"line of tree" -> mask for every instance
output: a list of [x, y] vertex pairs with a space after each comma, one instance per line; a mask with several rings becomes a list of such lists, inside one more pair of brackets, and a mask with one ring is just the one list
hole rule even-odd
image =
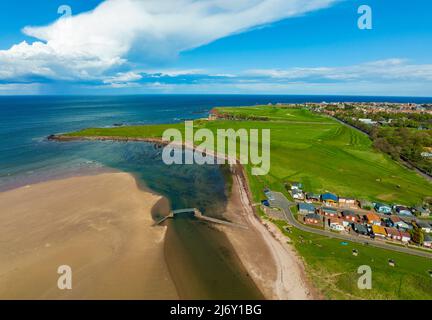
[[[403, 159], [428, 174], [432, 176], [432, 160], [424, 157], [421, 154], [425, 151], [425, 147], [429, 147], [432, 146], [432, 130], [417, 130], [418, 125], [415, 126], [416, 129], [404, 126], [398, 127], [396, 126], [397, 122], [393, 122], [394, 126], [379, 126], [366, 124], [357, 120], [359, 118], [354, 118], [343, 113], [344, 114], [336, 114], [336, 118], [355, 127], [369, 135], [373, 141], [373, 146], [379, 150], [390, 155], [395, 160]], [[421, 116], [421, 114], [416, 115]]]

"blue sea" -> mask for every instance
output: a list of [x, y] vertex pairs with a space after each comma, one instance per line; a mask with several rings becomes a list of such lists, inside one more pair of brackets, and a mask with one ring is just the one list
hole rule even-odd
[[[287, 103], [347, 101], [376, 101], [430, 103], [432, 99], [418, 98], [307, 96], [221, 95], [141, 95], [135, 96], [12, 96], [0, 97], [0, 191], [50, 179], [110, 170], [119, 170], [133, 173], [138, 181], [169, 200], [172, 208], [197, 207], [205, 214], [217, 216], [222, 213], [227, 202], [224, 171], [216, 166], [199, 166], [195, 165], [167, 166], [161, 161], [161, 150], [152, 144], [139, 142], [132, 143], [114, 142], [56, 142], [46, 140], [47, 136], [92, 127], [108, 127], [116, 125], [136, 125], [179, 122], [188, 119], [207, 117], [210, 110], [217, 106], [239, 106], [274, 103]], [[183, 260], [176, 260], [167, 254], [167, 262], [171, 268], [188, 266], [187, 270], [194, 269], [190, 281], [195, 281], [202, 290], [184, 298], [250, 299], [262, 297], [240, 264], [223, 234], [197, 222], [180, 219], [171, 223], [167, 237], [167, 251], [183, 252]], [[174, 270], [173, 277], [179, 276]]]

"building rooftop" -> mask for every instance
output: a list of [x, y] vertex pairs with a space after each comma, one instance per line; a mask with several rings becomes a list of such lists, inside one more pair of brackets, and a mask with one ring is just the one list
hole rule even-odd
[[428, 223], [424, 221], [418, 221], [416, 222], [417, 226], [419, 226], [421, 228], [431, 228], [431, 225]]
[[402, 221], [401, 218], [400, 218], [397, 216], [390, 216], [389, 220], [390, 219], [393, 223], [401, 222]]
[[373, 213], [367, 213], [366, 216], [367, 220], [370, 221], [381, 221], [380, 215], [379, 217], [377, 214]]
[[356, 216], [356, 214], [352, 211], [348, 210], [344, 210], [343, 212], [342, 210], [342, 215], [347, 217], [350, 216]]
[[328, 207], [322, 207], [321, 210], [328, 212], [332, 212], [337, 213], [337, 209], [336, 208]]
[[395, 228], [391, 228], [387, 227], [386, 229], [385, 227], [386, 232], [389, 234], [397, 236], [400, 236], [400, 232], [396, 229]]
[[306, 218], [311, 219], [321, 220], [321, 216], [318, 216], [320, 215], [313, 213], [315, 214], [308, 214], [307, 213]]
[[338, 196], [334, 194], [330, 193], [325, 193], [321, 195], [322, 200], [325, 201], [330, 201], [328, 200], [336, 202], [338, 201]]
[[315, 207], [311, 204], [307, 203], [299, 203], [299, 205], [298, 205], [300, 210], [302, 210], [315, 211]]
[[372, 230], [374, 234], [387, 235], [385, 228], [381, 226], [375, 225], [373, 225], [372, 228]]
[[383, 207], [387, 207], [391, 208], [389, 205], [381, 203], [376, 203], [375, 206], [377, 208]]
[[362, 233], [366, 233], [368, 232], [367, 227], [362, 224], [355, 223], [353, 226], [355, 231]]

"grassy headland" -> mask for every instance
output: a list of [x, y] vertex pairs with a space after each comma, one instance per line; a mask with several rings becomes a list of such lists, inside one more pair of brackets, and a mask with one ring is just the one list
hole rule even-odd
[[[212, 130], [232, 128], [236, 130], [241, 128], [250, 129], [271, 129], [271, 169], [269, 175], [249, 178], [254, 197], [258, 200], [262, 197], [262, 189], [266, 186], [283, 192], [285, 182], [294, 181], [302, 182], [305, 190], [312, 192], [331, 191], [347, 197], [363, 198], [376, 201], [414, 205], [421, 203], [424, 198], [432, 194], [432, 184], [382, 153], [373, 149], [371, 140], [365, 135], [341, 124], [330, 118], [312, 113], [304, 109], [292, 109], [262, 106], [264, 107], [234, 108], [219, 108], [217, 112], [230, 115], [234, 119], [211, 121], [194, 121], [195, 128], [207, 128]], [[176, 128], [183, 132], [184, 124], [179, 124], [87, 129], [65, 135], [76, 137], [96, 137], [159, 138], [167, 128]], [[236, 118], [239, 114], [267, 118], [276, 120], [262, 121], [252, 120], [240, 121]]]

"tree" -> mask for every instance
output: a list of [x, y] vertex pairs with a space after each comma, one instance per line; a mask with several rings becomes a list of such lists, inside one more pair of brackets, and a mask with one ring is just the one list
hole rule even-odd
[[412, 232], [412, 239], [416, 244], [423, 245], [424, 241], [424, 234], [422, 230], [416, 225], [415, 224], [414, 230]]

